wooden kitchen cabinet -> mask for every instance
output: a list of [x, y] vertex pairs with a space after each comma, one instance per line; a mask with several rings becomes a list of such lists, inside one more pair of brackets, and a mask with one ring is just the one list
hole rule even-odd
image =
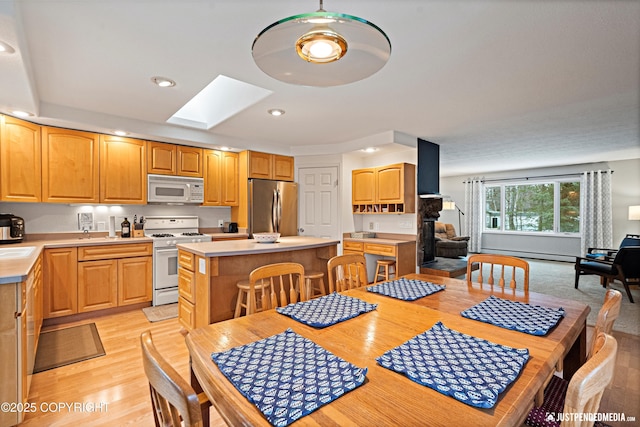
[[203, 149], [195, 147], [177, 145], [177, 175], [182, 176], [203, 178]]
[[204, 150], [204, 201], [203, 205], [210, 206], [237, 206], [239, 201], [238, 187], [239, 177], [239, 172], [238, 167], [239, 157], [237, 153], [215, 150]]
[[380, 167], [352, 170], [352, 212], [359, 214], [384, 214], [415, 213], [415, 198], [416, 188], [415, 165], [407, 163], [400, 163]]
[[78, 248], [78, 312], [84, 312], [152, 301], [152, 243], [133, 243], [131, 244], [88, 246]]
[[41, 126], [8, 116], [0, 116], [0, 200], [10, 202], [40, 202], [42, 193], [41, 188]]
[[100, 135], [100, 202], [118, 204], [146, 204], [147, 194], [147, 175], [145, 141], [108, 135]]
[[376, 168], [368, 168], [366, 169], [352, 170], [352, 204], [356, 205], [363, 204], [375, 204], [376, 188]]
[[116, 307], [118, 301], [117, 297], [118, 285], [117, 281], [118, 275], [118, 263], [116, 259], [79, 262], [77, 266], [78, 276], [78, 312], [81, 313], [91, 311]]
[[99, 203], [99, 134], [44, 126], [42, 130], [42, 201], [56, 203]]
[[248, 178], [288, 181], [294, 181], [294, 158], [292, 157], [252, 151], [246, 151], [241, 153], [247, 162]]
[[44, 249], [43, 283], [43, 318], [51, 318], [69, 315], [77, 313], [77, 247], [68, 247], [66, 248]]
[[152, 301], [152, 278], [153, 272], [152, 265], [153, 265], [151, 256], [142, 257], [126, 258], [118, 260], [118, 306], [121, 306]]
[[171, 144], [155, 142], [147, 142], [147, 171], [149, 174], [153, 174], [176, 175], [177, 171], [177, 162], [176, 158], [177, 154], [177, 148], [175, 145]]

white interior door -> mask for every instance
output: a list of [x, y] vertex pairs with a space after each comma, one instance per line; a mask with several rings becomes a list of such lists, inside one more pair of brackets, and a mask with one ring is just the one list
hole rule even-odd
[[302, 168], [298, 169], [299, 199], [299, 234], [305, 236], [329, 238], [341, 240], [339, 235], [338, 212], [338, 168], [334, 167]]

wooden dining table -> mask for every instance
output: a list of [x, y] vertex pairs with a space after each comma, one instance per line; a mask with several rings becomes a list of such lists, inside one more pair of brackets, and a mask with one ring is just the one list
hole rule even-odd
[[[532, 407], [536, 393], [543, 387], [546, 379], [554, 372], [559, 360], [571, 353], [575, 341], [579, 341], [585, 327], [589, 307], [583, 304], [540, 294], [505, 291], [479, 286], [473, 287], [461, 280], [421, 274], [408, 277], [445, 285], [446, 289], [415, 301], [408, 302], [370, 292], [363, 288], [349, 290], [342, 293], [377, 305], [376, 309], [345, 321], [320, 329], [305, 325], [273, 310], [216, 323], [190, 331], [186, 338], [191, 360], [192, 384], [197, 391], [203, 390], [229, 425], [266, 426], [270, 424], [258, 409], [242, 395], [211, 359], [212, 352], [221, 352], [281, 333], [289, 328], [356, 366], [368, 369], [364, 384], [294, 422], [291, 426], [452, 426], [504, 426], [521, 425]], [[402, 375], [378, 365], [375, 359], [387, 351], [428, 330], [438, 322], [462, 333], [514, 348], [528, 348], [530, 357], [515, 381], [500, 394], [496, 404], [490, 410], [474, 407], [419, 384]], [[462, 317], [460, 312], [492, 295], [553, 308], [562, 306], [567, 313], [546, 336], [535, 336]]]

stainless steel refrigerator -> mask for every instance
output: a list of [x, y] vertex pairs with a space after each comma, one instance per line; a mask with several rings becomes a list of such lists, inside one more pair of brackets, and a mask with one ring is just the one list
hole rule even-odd
[[297, 184], [292, 182], [276, 181], [256, 179], [249, 179], [249, 231], [250, 235], [261, 232], [278, 232], [283, 236], [291, 236], [298, 235], [298, 191]]

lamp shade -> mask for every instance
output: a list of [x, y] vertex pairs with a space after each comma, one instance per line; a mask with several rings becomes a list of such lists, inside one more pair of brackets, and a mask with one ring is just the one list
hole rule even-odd
[[443, 201], [442, 205], [442, 209], [445, 210], [455, 210], [456, 206], [454, 201]]
[[387, 36], [379, 27], [364, 19], [349, 15], [322, 11], [291, 16], [278, 21], [268, 26], [257, 35], [252, 45], [252, 54], [255, 62], [260, 69], [271, 77], [286, 83], [308, 86], [326, 87], [347, 84], [366, 78], [380, 70], [390, 57], [391, 45]]
[[628, 211], [628, 219], [631, 220], [640, 220], [640, 205], [636, 205], [634, 206], [629, 206]]

